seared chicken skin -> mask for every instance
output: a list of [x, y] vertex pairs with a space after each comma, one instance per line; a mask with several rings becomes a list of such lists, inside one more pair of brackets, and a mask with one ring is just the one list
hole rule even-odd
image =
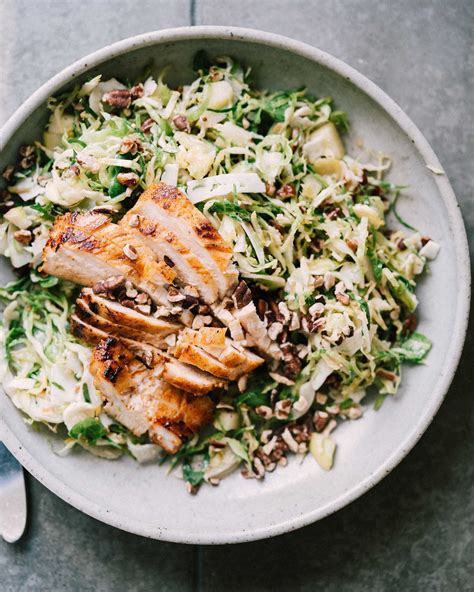
[[183, 438], [190, 436], [212, 421], [214, 405], [209, 397], [196, 398], [160, 380], [160, 372], [158, 368], [148, 369], [142, 364], [115, 338], [109, 338], [99, 343], [94, 352], [91, 369], [95, 379], [95, 385], [105, 400], [105, 411], [138, 436], [148, 431], [151, 440], [157, 443], [171, 454], [176, 453], [182, 443]]

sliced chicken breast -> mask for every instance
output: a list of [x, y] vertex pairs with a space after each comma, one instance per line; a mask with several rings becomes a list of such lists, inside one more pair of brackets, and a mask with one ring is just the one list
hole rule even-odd
[[[140, 240], [159, 257], [165, 257], [177, 272], [177, 279], [184, 286], [192, 286], [197, 289], [202, 299], [207, 303], [213, 303], [219, 297], [218, 286], [213, 274], [195, 253], [181, 241], [173, 227], [165, 226], [157, 221], [156, 217], [147, 217], [148, 204], [137, 203], [135, 207], [121, 220], [120, 225], [131, 231]], [[137, 211], [140, 212], [138, 226], [130, 226], [130, 221], [134, 220]]]
[[138, 274], [146, 280], [159, 285], [172, 284], [176, 276], [176, 272], [162, 260], [157, 260], [156, 255], [131, 233], [125, 228], [111, 222], [107, 215], [92, 211], [83, 213], [73, 212], [71, 215], [71, 222], [74, 226], [95, 237], [106, 242], [113, 243], [125, 253], [131, 248], [134, 252], [131, 261]]
[[109, 300], [97, 295], [89, 288], [84, 288], [81, 293], [81, 297], [88, 305], [91, 311], [112, 322], [120, 325], [132, 327], [141, 331], [158, 335], [163, 336], [179, 332], [182, 327], [180, 324], [167, 321], [163, 319], [158, 319], [148, 315], [145, 315], [133, 309], [126, 307], [115, 301]]
[[205, 395], [216, 389], [225, 387], [228, 383], [224, 380], [211, 375], [192, 366], [172, 358], [170, 358], [164, 365], [162, 377], [165, 381], [196, 396], [200, 396]]
[[232, 345], [232, 340], [225, 338], [225, 329], [204, 328], [198, 331], [186, 329], [179, 335], [173, 354], [179, 361], [190, 364], [215, 376], [231, 380], [236, 380], [245, 373], [253, 370], [265, 361], [259, 356], [243, 349], [239, 350]]
[[169, 306], [168, 293], [164, 286], [143, 279], [133, 257], [127, 256], [125, 252], [115, 244], [103, 238], [98, 238], [74, 226], [71, 220], [73, 214], [69, 213], [56, 219], [43, 252], [43, 264], [40, 271], [87, 286], [92, 286], [100, 280], [104, 280], [114, 276], [123, 275], [139, 289], [145, 292], [157, 303], [161, 305]]
[[118, 324], [104, 318], [98, 314], [93, 312], [87, 302], [81, 298], [76, 299], [75, 315], [85, 322], [106, 333], [111, 336], [119, 338], [123, 337], [151, 345], [160, 349], [165, 349], [169, 346], [165, 339], [167, 334], [148, 333], [132, 326]]
[[[157, 348], [146, 343], [123, 337], [119, 339], [130, 352], [139, 359], [145, 361], [148, 367], [158, 366], [162, 368], [164, 362], [164, 358], [161, 352]], [[72, 334], [92, 345], [96, 345], [101, 341], [110, 337], [108, 333], [102, 329], [98, 328], [82, 319], [78, 315], [73, 314], [70, 319], [71, 330]]]
[[190, 436], [212, 421], [213, 413], [213, 404], [209, 397], [196, 398], [161, 381], [155, 369], [148, 369], [141, 363], [133, 359], [133, 355], [117, 340], [110, 338], [99, 343], [94, 352], [91, 368], [96, 387], [106, 401], [105, 411], [138, 436], [148, 431], [151, 440], [159, 444], [170, 454], [175, 454], [181, 446], [184, 438]]
[[172, 231], [190, 252], [194, 253], [215, 277], [221, 298], [230, 293], [234, 288], [237, 282], [237, 272], [232, 262], [232, 248], [227, 245], [214, 227], [207, 219], [189, 200], [180, 190], [162, 183], [158, 183], [151, 186], [142, 194], [132, 211]]

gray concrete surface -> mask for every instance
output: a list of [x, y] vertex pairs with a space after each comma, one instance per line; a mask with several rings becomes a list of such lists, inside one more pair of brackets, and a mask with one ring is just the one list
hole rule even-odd
[[[420, 443], [393, 473], [367, 495], [335, 515], [302, 530], [270, 540], [230, 547], [187, 547], [151, 541], [122, 533], [83, 515], [56, 498], [33, 479], [28, 479], [31, 521], [24, 539], [15, 547], [0, 542], [0, 591], [202, 590], [208, 592], [270, 590], [344, 592], [401, 591], [466, 592], [474, 589], [474, 517], [473, 367], [474, 341], [471, 331], [457, 376], [442, 408]], [[258, 28], [291, 36], [320, 47], [359, 69], [391, 95], [421, 128], [440, 158], [460, 202], [474, 249], [474, 220], [472, 172], [473, 132], [472, 38], [474, 5], [468, 0], [434, 1], [306, 0], [200, 0], [196, 2], [136, 0], [30, 0], [0, 2], [0, 123], [32, 90], [67, 63], [102, 45], [146, 30], [189, 24], [228, 24]]]

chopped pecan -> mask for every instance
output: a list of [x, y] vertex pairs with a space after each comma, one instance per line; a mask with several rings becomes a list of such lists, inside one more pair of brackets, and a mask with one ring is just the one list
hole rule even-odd
[[124, 276], [112, 276], [104, 280], [98, 281], [92, 288], [93, 292], [98, 295], [103, 294], [114, 293], [119, 291], [126, 287], [126, 281]]
[[347, 239], [346, 242], [347, 246], [355, 253], [357, 251], [358, 245], [358, 244], [357, 240], [349, 239]]
[[14, 173], [14, 166], [10, 165], [3, 170], [2, 176], [7, 182], [11, 181], [12, 178]]
[[325, 428], [328, 423], [330, 418], [328, 413], [324, 411], [316, 411], [313, 416], [313, 423], [316, 431], [318, 432], [322, 432]]
[[339, 217], [342, 213], [342, 211], [340, 207], [335, 207], [326, 212], [326, 214], [329, 219], [333, 220]]
[[142, 143], [139, 138], [129, 137], [125, 137], [122, 141], [120, 148], [120, 154], [128, 154], [135, 155], [143, 149]]
[[127, 187], [134, 187], [138, 184], [139, 180], [139, 178], [137, 174], [132, 172], [127, 172], [129, 173], [119, 173], [116, 178], [119, 183]]
[[114, 108], [121, 109], [129, 108], [132, 100], [131, 92], [129, 89], [116, 89], [104, 93], [101, 100], [105, 103]]
[[31, 244], [33, 235], [32, 235], [31, 231], [27, 230], [19, 230], [15, 232], [13, 236], [16, 241], [24, 245], [28, 245]]
[[132, 100], [135, 100], [142, 97], [144, 93], [144, 87], [142, 83], [139, 83], [131, 88], [130, 91], [130, 95]]
[[267, 182], [265, 184], [265, 192], [269, 197], [273, 197], [275, 195], [276, 191], [275, 185], [271, 183]]
[[175, 126], [178, 130], [187, 132], [188, 134], [191, 130], [191, 127], [189, 122], [186, 116], [182, 115], [178, 115], [173, 118], [173, 122]]
[[290, 184], [284, 184], [276, 193], [276, 195], [282, 199], [285, 199], [296, 196], [296, 190], [294, 186]]
[[252, 301], [252, 294], [245, 281], [241, 280], [234, 292], [232, 296], [235, 306], [239, 309], [243, 308]]
[[291, 343], [287, 342], [282, 344], [280, 349], [281, 349], [283, 357], [283, 362], [282, 366], [280, 370], [285, 377], [291, 380], [295, 380], [301, 371], [302, 363], [300, 359], [295, 345]]
[[145, 119], [141, 126], [141, 131], [144, 133], [148, 133], [155, 122], [152, 118], [149, 118]]

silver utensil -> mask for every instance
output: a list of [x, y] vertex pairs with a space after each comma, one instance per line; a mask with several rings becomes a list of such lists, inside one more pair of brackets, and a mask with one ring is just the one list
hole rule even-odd
[[22, 535], [25, 529], [26, 523], [27, 511], [26, 494], [23, 470], [21, 466], [18, 462], [10, 453], [2, 443], [0, 443], [0, 534], [6, 542], [12, 543], [17, 541]]

